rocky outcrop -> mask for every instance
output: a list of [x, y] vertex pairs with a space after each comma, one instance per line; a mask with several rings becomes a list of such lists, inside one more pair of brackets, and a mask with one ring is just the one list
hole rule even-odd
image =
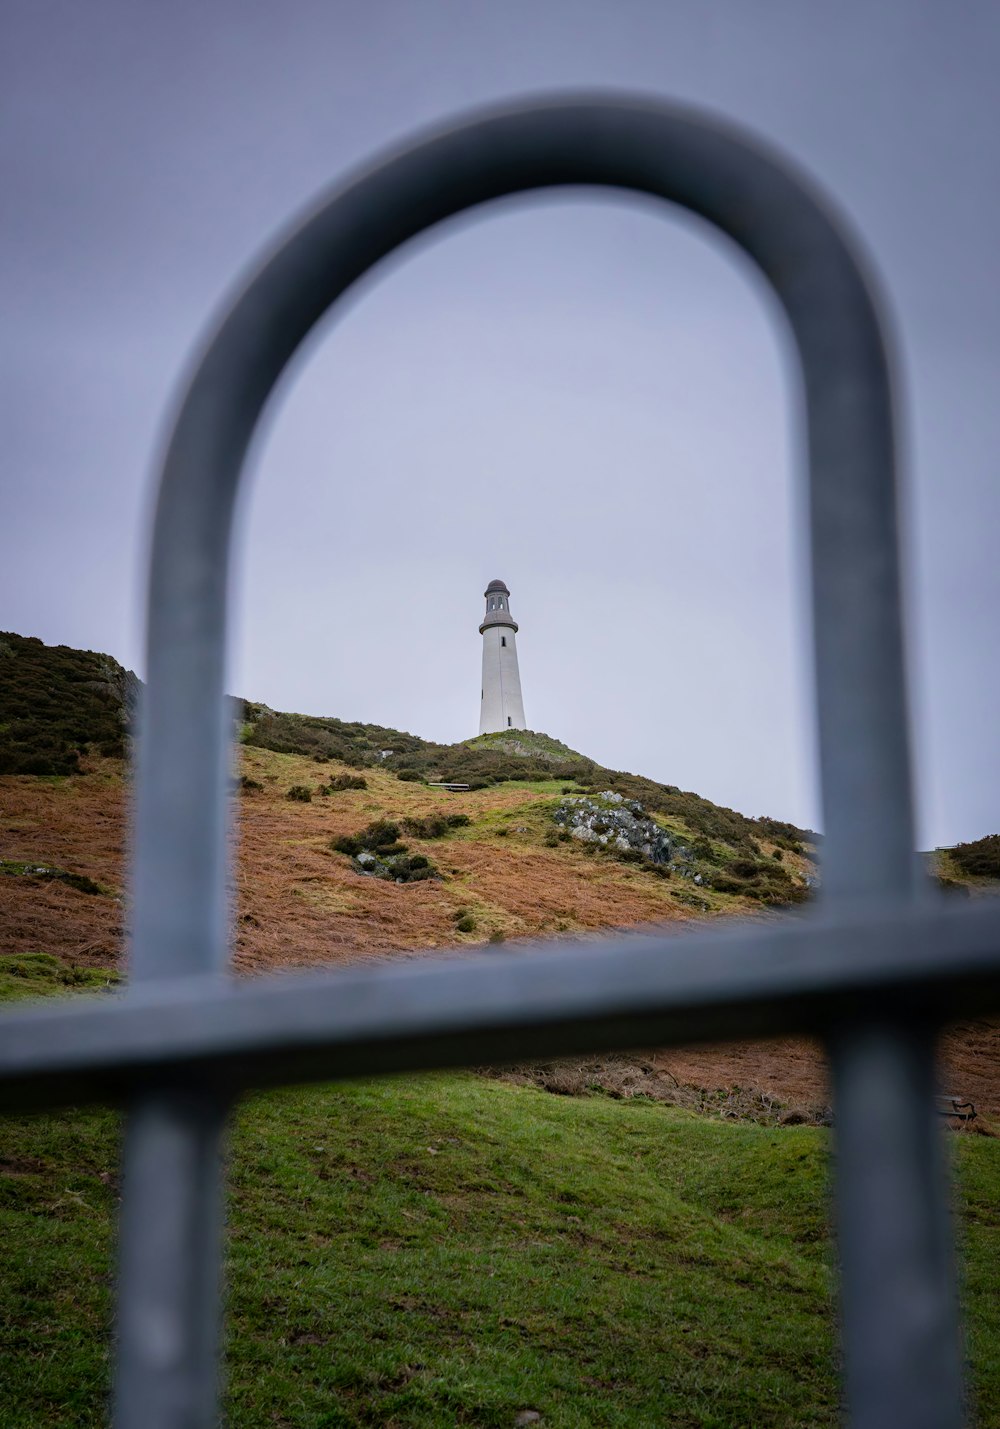
[[553, 813], [554, 820], [574, 838], [585, 843], [594, 843], [622, 856], [673, 869], [685, 876], [693, 873], [693, 857], [687, 846], [669, 834], [647, 814], [642, 804], [614, 791], [608, 790], [591, 796], [565, 796]]

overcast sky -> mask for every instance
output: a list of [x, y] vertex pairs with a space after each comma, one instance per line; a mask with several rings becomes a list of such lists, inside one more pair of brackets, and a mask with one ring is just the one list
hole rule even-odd
[[[155, 451], [188, 354], [240, 271], [317, 191], [415, 129], [491, 100], [567, 88], [610, 87], [694, 102], [752, 127], [815, 174], [864, 237], [890, 300], [899, 339], [906, 443], [908, 606], [921, 842], [946, 843], [1000, 829], [997, 740], [1000, 250], [1000, 8], [994, 3], [855, 0], [357, 0], [171, 0], [171, 4], [7, 0], [0, 21], [0, 165], [4, 213], [0, 275], [0, 419], [3, 435], [0, 627], [110, 653], [142, 674], [142, 595]], [[742, 261], [700, 226], [647, 204], [576, 193], [508, 204], [418, 247], [325, 324], [286, 382], [258, 440], [242, 523], [230, 689], [281, 708], [383, 723], [449, 742], [477, 732], [482, 591], [497, 576], [512, 589], [527, 722], [609, 765], [644, 773], [742, 809], [818, 824], [797, 462], [789, 343], [770, 298]]]

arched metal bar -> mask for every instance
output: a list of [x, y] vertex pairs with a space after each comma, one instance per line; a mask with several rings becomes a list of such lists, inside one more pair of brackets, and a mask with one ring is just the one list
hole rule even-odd
[[[826, 205], [787, 164], [741, 134], [689, 112], [654, 103], [584, 98], [538, 103], [482, 116], [395, 154], [329, 198], [279, 246], [232, 306], [196, 368], [169, 444], [157, 507], [149, 600], [148, 658], [137, 796], [133, 976], [142, 979], [220, 973], [226, 957], [226, 747], [223, 688], [229, 549], [234, 503], [247, 447], [262, 408], [285, 365], [315, 323], [363, 274], [405, 242], [461, 212], [510, 194], [573, 184], [636, 191], [687, 208], [717, 226], [755, 261], [785, 308], [801, 363], [807, 407], [813, 606], [824, 820], [824, 898], [857, 901], [917, 895], [899, 593], [892, 411], [887, 360], [875, 307], [858, 259]], [[848, 1378], [858, 1425], [942, 1426], [957, 1423], [960, 1384], [947, 1269], [947, 1223], [941, 1179], [926, 1163], [930, 1118], [915, 1114], [913, 1100], [931, 1076], [929, 1039], [890, 1023], [839, 1037], [839, 1084], [846, 1092], [838, 1129], [841, 1176], [853, 1187], [851, 1210], [841, 1223]], [[213, 1174], [225, 1108], [178, 1093], [138, 1099], [131, 1118], [121, 1250], [119, 1425], [153, 1429], [214, 1423], [210, 1325], [215, 1313], [213, 1275], [204, 1273], [218, 1210], [205, 1189]], [[910, 1190], [906, 1265], [881, 1253], [897, 1185], [866, 1171], [871, 1129], [864, 1102], [879, 1089], [879, 1123], [899, 1112], [898, 1161]], [[866, 1411], [865, 1391], [884, 1364], [892, 1368], [874, 1416]], [[152, 1252], [141, 1244], [169, 1200], [173, 1216]]]

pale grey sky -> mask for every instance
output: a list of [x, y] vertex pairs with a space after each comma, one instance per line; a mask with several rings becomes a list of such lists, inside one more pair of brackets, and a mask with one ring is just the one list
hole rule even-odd
[[[572, 87], [622, 88], [700, 104], [752, 127], [812, 172], [863, 234], [891, 303], [902, 357], [911, 660], [922, 842], [951, 842], [998, 829], [997, 668], [1000, 208], [995, 151], [1000, 119], [1000, 9], [991, 3], [776, 0], [434, 0], [135, 3], [9, 0], [0, 19], [0, 168], [5, 215], [0, 262], [0, 415], [4, 436], [0, 627], [112, 653], [141, 673], [141, 596], [154, 454], [182, 367], [234, 277], [319, 189], [414, 129], [487, 101]], [[644, 205], [583, 194], [507, 205], [419, 248], [328, 323], [298, 363], [259, 441], [243, 527], [230, 688], [278, 707], [376, 721], [449, 742], [477, 731], [482, 590], [496, 576], [512, 588], [528, 723], [607, 763], [680, 785], [744, 810], [818, 824], [800, 555], [790, 357], [772, 302], [746, 267], [700, 227]]]

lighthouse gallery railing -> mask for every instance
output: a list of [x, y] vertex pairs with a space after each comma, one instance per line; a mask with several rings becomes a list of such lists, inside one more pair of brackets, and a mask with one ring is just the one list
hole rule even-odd
[[[6, 1108], [111, 1100], [128, 1106], [121, 1227], [115, 1420], [120, 1429], [205, 1429], [216, 1421], [223, 1132], [228, 1109], [243, 1089], [269, 1084], [712, 1038], [810, 1031], [824, 1036], [832, 1057], [835, 1105], [836, 1212], [847, 1405], [856, 1429], [942, 1429], [962, 1422], [962, 1382], [943, 1154], [932, 1103], [934, 1033], [946, 1017], [1000, 1005], [1000, 915], [986, 903], [946, 907], [923, 885], [915, 863], [900, 611], [892, 413], [886, 352], [868, 281], [822, 198], [759, 144], [694, 114], [653, 103], [584, 98], [539, 103], [474, 118], [387, 159], [323, 202], [274, 252], [231, 308], [199, 361], [170, 440], [157, 509], [149, 602], [148, 675], [138, 773], [131, 983], [123, 997], [8, 1015], [0, 1023], [0, 1095]], [[238, 982], [226, 977], [227, 731], [224, 724], [223, 667], [230, 528], [245, 452], [261, 410], [287, 362], [316, 321], [361, 276], [406, 241], [462, 211], [513, 193], [572, 184], [630, 190], [694, 210], [751, 256], [781, 301], [799, 353], [807, 414], [814, 632], [824, 829], [822, 898], [807, 915], [738, 929], [414, 963]]]

